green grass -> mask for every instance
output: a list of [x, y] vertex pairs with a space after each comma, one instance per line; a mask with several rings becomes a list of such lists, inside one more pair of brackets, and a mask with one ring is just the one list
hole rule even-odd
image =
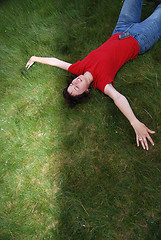
[[[0, 210], [0, 239], [5, 240], [57, 239], [88, 240], [159, 240], [161, 233], [161, 203], [160, 178], [161, 166], [160, 162], [161, 130], [160, 98], [161, 64], [161, 40], [150, 51], [125, 65], [118, 73], [115, 80], [115, 88], [127, 97], [137, 117], [157, 133], [152, 137], [156, 145], [147, 151], [136, 147], [134, 132], [129, 123], [111, 100], [96, 89], [92, 90], [90, 101], [71, 110], [66, 105], [62, 97], [62, 91], [69, 76], [68, 72], [49, 66], [36, 64], [29, 70], [25, 70], [25, 64], [32, 55], [41, 56], [56, 57], [71, 62], [81, 59], [104, 42], [110, 36], [115, 25], [123, 2], [118, 0], [111, 1], [105, 0], [98, 1], [74, 0], [51, 0], [23, 1], [9, 0], [0, 2], [0, 49], [1, 109], [1, 157], [0, 172], [1, 184], [0, 193], [1, 197]], [[154, 10], [154, 3], [144, 1], [143, 20]]]

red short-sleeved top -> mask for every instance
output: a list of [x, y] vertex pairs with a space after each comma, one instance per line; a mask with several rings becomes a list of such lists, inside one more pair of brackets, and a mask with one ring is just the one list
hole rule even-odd
[[140, 48], [138, 42], [131, 36], [127, 38], [120, 40], [119, 41], [119, 37], [120, 33], [118, 34], [119, 33], [112, 35], [107, 41], [98, 48], [87, 55], [82, 61], [78, 61], [70, 66], [68, 69], [68, 71], [76, 75], [80, 75], [83, 74], [88, 71], [92, 74], [93, 78], [93, 82], [92, 83], [93, 87], [99, 89], [103, 92], [105, 87], [108, 83], [113, 83], [115, 75], [122, 65], [131, 59], [137, 58]]

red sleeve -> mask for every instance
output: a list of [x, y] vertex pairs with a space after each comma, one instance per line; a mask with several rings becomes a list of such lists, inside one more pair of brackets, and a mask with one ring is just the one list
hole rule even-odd
[[69, 72], [78, 76], [82, 74], [84, 74], [85, 67], [83, 63], [83, 61], [77, 61], [77, 62], [71, 65], [70, 66], [68, 69]]

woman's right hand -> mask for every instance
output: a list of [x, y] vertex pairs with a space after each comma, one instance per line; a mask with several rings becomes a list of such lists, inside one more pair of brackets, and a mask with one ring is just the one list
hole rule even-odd
[[35, 63], [34, 56], [32, 56], [29, 60], [26, 65], [27, 70], [28, 69]]

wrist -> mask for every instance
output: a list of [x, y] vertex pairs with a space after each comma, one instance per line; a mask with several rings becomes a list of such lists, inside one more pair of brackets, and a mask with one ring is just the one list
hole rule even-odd
[[31, 60], [35, 62], [36, 60], [37, 62], [37, 57], [36, 56], [32, 56], [31, 59]]
[[133, 119], [130, 123], [132, 127], [133, 127], [140, 122], [136, 117], [135, 119]]

